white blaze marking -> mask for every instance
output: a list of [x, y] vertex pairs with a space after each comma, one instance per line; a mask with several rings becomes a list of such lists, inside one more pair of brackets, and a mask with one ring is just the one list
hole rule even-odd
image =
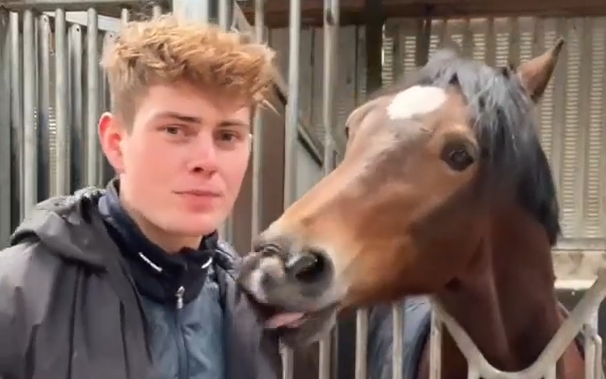
[[436, 110], [442, 106], [447, 99], [447, 94], [442, 88], [429, 86], [413, 86], [397, 94], [387, 108], [387, 115], [392, 120], [403, 119], [407, 119], [417, 115], [429, 113]]

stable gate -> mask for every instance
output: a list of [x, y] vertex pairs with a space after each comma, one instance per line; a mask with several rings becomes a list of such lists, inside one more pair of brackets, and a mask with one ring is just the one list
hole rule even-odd
[[[105, 79], [97, 64], [103, 47], [126, 20], [141, 13], [158, 15], [164, 11], [160, 5], [142, 7], [136, 0], [61, 1], [42, 1], [4, 0], [0, 5], [0, 210], [0, 242], [5, 244], [12, 230], [36, 202], [49, 196], [64, 194], [87, 185], [102, 186], [112, 174], [100, 152], [96, 135], [98, 117], [110, 104]], [[277, 93], [274, 103], [277, 110], [284, 110], [284, 120], [264, 113], [255, 120], [256, 134], [251, 170], [246, 180], [243, 198], [222, 233], [242, 251], [247, 251], [251, 236], [256, 234], [324, 174], [333, 168], [343, 150], [343, 138], [338, 129], [349, 112], [364, 99], [367, 77], [363, 38], [359, 27], [339, 27], [339, 0], [325, 0], [323, 29], [302, 30], [301, 0], [290, 0], [288, 30], [265, 29], [263, 0], [254, 1], [254, 29], [250, 25], [236, 1], [220, 0], [211, 3], [189, 0], [174, 0], [172, 6], [175, 13], [204, 22], [217, 22], [223, 27], [249, 32], [278, 48], [280, 67], [275, 74]], [[445, 324], [470, 362], [469, 379], [555, 378], [555, 362], [572, 339], [581, 329], [586, 335], [587, 379], [601, 377], [602, 343], [597, 331], [597, 308], [606, 294], [606, 276], [600, 272], [597, 279], [535, 364], [520, 373], [502, 373], [488, 364], [461, 328], [436, 304], [432, 322], [431, 345], [431, 379], [440, 378], [440, 338]], [[388, 20], [383, 39], [382, 79], [385, 84], [424, 61], [442, 37], [449, 35], [475, 56], [478, 45], [468, 20], [457, 23], [460, 33], [448, 33], [448, 21], [416, 20]], [[355, 379], [367, 378], [368, 313], [360, 309], [356, 317]], [[335, 377], [335, 333], [319, 344], [318, 377], [323, 379]], [[393, 307], [393, 379], [401, 378], [403, 314], [399, 307]], [[566, 163], [564, 142], [551, 135], [551, 121], [543, 121], [541, 137], [549, 144], [549, 154], [558, 162]], [[555, 169], [565, 210], [581, 203], [566, 191], [567, 171]], [[584, 223], [605, 223], [603, 215], [595, 219], [573, 210], [573, 216], [564, 215], [565, 223], [575, 230]], [[488, 37], [484, 39], [486, 54], [478, 59], [497, 59], [498, 52], [488, 39], [501, 37], [489, 29], [496, 24], [488, 19]], [[293, 352], [284, 349], [284, 379], [294, 378]], [[338, 60], [353, 47], [353, 68], [336, 70]], [[311, 38], [312, 69], [305, 72], [304, 38]], [[557, 92], [566, 97], [566, 88], [560, 89], [557, 79], [548, 92], [544, 113]], [[600, 130], [606, 123], [588, 118], [585, 122]], [[260, 171], [263, 164], [269, 164], [280, 173]], [[590, 157], [580, 161], [595, 171]], [[285, 124], [284, 132], [278, 130], [270, 124]], [[592, 138], [585, 139], [590, 152]], [[604, 100], [603, 88], [597, 96]], [[606, 167], [606, 157], [598, 163]], [[349, 37], [353, 44], [343, 44]], [[507, 41], [510, 46], [521, 42]], [[577, 237], [570, 231], [566, 237]]]

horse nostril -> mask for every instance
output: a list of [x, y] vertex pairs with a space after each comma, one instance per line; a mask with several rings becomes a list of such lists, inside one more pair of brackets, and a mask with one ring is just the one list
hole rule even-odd
[[313, 251], [311, 252], [306, 252], [295, 256], [288, 260], [285, 266], [286, 270], [296, 279], [300, 282], [307, 283], [313, 283], [322, 277], [326, 269], [326, 260], [322, 254]]

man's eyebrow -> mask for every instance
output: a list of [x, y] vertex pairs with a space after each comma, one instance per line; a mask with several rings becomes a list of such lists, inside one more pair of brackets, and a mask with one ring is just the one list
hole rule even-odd
[[166, 112], [161, 112], [155, 115], [154, 118], [173, 118], [178, 120], [181, 121], [189, 123], [202, 123], [202, 119], [199, 117], [182, 114], [177, 112], [168, 111]]
[[250, 125], [250, 123], [241, 121], [242, 120], [225, 120], [221, 122], [220, 122], [218, 126], [221, 127], [232, 127], [236, 126], [245, 127], [249, 127]]
[[[200, 117], [187, 115], [176, 112], [170, 111], [162, 112], [155, 115], [154, 118], [171, 118], [176, 119], [183, 122], [189, 123], [193, 123], [202, 124], [204, 120]], [[219, 123], [218, 127], [232, 127], [237, 126], [246, 127], [250, 127], [250, 123], [235, 119], [229, 119], [223, 121]]]

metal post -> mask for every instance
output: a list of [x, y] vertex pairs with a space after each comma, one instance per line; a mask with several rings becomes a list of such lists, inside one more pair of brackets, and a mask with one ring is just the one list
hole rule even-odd
[[[108, 77], [107, 72], [100, 70], [101, 78], [99, 92], [100, 96], [99, 105], [105, 111], [115, 112], [115, 100], [110, 90], [108, 83]], [[97, 180], [104, 187], [110, 180], [116, 176], [116, 172], [107, 159], [100, 152], [98, 163], [98, 172], [99, 174]], [[116, 34], [113, 32], [105, 32], [102, 41], [102, 47], [101, 51], [105, 51], [112, 45], [116, 38]], [[121, 25], [124, 26], [124, 21], [121, 19]], [[101, 151], [101, 147], [99, 143], [98, 147]]]
[[[437, 316], [435, 311], [433, 311], [431, 317], [430, 345], [430, 368], [429, 379], [441, 379], [441, 367], [442, 345], [442, 330], [443, 326], [441, 320]], [[471, 366], [470, 369], [471, 372]]]
[[22, 170], [23, 164], [23, 128], [22, 81], [21, 60], [19, 33], [19, 14], [15, 12], [10, 12], [10, 49], [11, 105], [12, 125], [11, 123], [12, 145], [12, 149], [17, 159], [14, 175], [13, 188], [14, 193], [13, 200], [17, 200], [18, 212], [18, 217], [20, 221], [24, 218], [22, 192], [24, 187]]
[[181, 18], [185, 19], [192, 20], [204, 23], [208, 23], [210, 18], [210, 2], [207, 0], [202, 1], [186, 0], [172, 0], [172, 6], [173, 14]]
[[233, 5], [231, 0], [219, 0], [218, 9], [218, 23], [220, 27], [224, 30], [229, 30], [230, 15], [230, 11]]
[[[296, 200], [297, 164], [296, 160], [298, 136], [299, 93], [300, 81], [300, 69], [299, 64], [300, 60], [301, 6], [301, 0], [290, 0], [289, 15], [289, 44], [288, 75], [288, 92], [286, 108], [285, 126], [284, 179], [284, 201], [283, 208], [286, 209]], [[288, 349], [283, 349], [283, 379], [291, 379], [294, 375], [294, 359], [292, 350]]]
[[368, 379], [367, 360], [368, 334], [368, 318], [369, 316], [368, 309], [359, 309], [356, 313], [356, 334], [355, 357], [355, 379]]
[[296, 192], [295, 190], [297, 177], [296, 172], [297, 172], [296, 151], [299, 107], [300, 64], [301, 0], [290, 0], [289, 44], [288, 94], [287, 99], [285, 123], [285, 140], [284, 191], [284, 209], [290, 206], [296, 199]]
[[127, 8], [122, 8], [121, 11], [121, 20], [122, 26], [123, 26], [129, 22], [130, 14], [129, 9]]
[[82, 100], [84, 97], [82, 85], [83, 57], [82, 26], [76, 24], [72, 24], [69, 29], [69, 42], [68, 46], [69, 50], [71, 87], [70, 93], [71, 119], [71, 140], [70, 165], [72, 182], [70, 186], [70, 191], [76, 190], [82, 186], [83, 178], [82, 174], [84, 161], [86, 154], [84, 150], [84, 134], [85, 126], [83, 104]]
[[67, 40], [66, 17], [65, 10], [60, 8], [55, 11], [55, 69], [56, 73], [55, 82], [56, 138], [55, 154], [56, 170], [56, 176], [53, 196], [66, 195], [68, 191], [69, 176], [68, 155], [70, 141], [69, 136], [68, 99], [69, 95], [68, 82], [68, 61]]
[[11, 97], [11, 72], [10, 39], [11, 31], [9, 26], [10, 22], [9, 12], [0, 8], [0, 114], [3, 115], [0, 119], [0, 209], [3, 209], [0, 213], [0, 248], [7, 247], [12, 229], [11, 220], [11, 199], [12, 193], [11, 170], [11, 105], [10, 101]]
[[38, 167], [37, 162], [37, 142], [35, 112], [37, 102], [35, 78], [36, 79], [35, 31], [33, 10], [27, 10], [23, 12], [23, 138], [23, 165], [21, 169], [23, 177], [23, 188], [21, 193], [23, 206], [24, 217], [28, 217], [37, 202]]
[[[255, 113], [254, 123], [252, 157], [252, 188], [251, 235], [254, 239], [261, 231], [262, 215], [263, 204], [261, 171], [263, 156], [263, 121], [261, 109], [257, 109]], [[255, 12], [255, 42], [262, 43], [265, 41], [264, 0], [255, 0], [254, 6]]]
[[[334, 156], [335, 144], [333, 138], [333, 131], [336, 122], [334, 108], [334, 100], [335, 95], [337, 54], [338, 44], [339, 12], [339, 0], [324, 0], [324, 18], [323, 22], [324, 46], [323, 85], [323, 108], [324, 144], [323, 175], [328, 175], [335, 167]], [[319, 379], [329, 379], [331, 375], [331, 365], [332, 349], [331, 345], [333, 333], [329, 333], [319, 342]]]
[[[585, 357], [585, 378], [590, 379], [598, 379], [600, 374], [599, 370], [595, 370], [602, 365], [596, 363], [596, 358], [598, 358], [598, 362], [601, 361], [601, 357], [596, 357], [596, 344], [595, 337], [598, 333], [598, 316], [599, 308], [596, 308], [584, 325], [585, 333], [584, 349]], [[555, 370], [555, 363], [553, 367]]]
[[39, 40], [40, 49], [39, 54], [40, 58], [39, 77], [40, 78], [39, 91], [38, 124], [39, 151], [38, 155], [39, 173], [39, 190], [40, 198], [48, 198], [51, 192], [50, 149], [50, 120], [51, 98], [51, 58], [50, 47], [51, 43], [50, 39], [52, 35], [51, 31], [50, 18], [46, 15], [41, 15], [39, 25]]
[[98, 64], [99, 60], [98, 35], [98, 16], [95, 8], [89, 8], [88, 13], [87, 44], [87, 110], [86, 115], [87, 119], [86, 124], [86, 183], [89, 187], [98, 185], [99, 171], [99, 166], [98, 162], [100, 151], [97, 139], [97, 125], [99, 117], [100, 89], [100, 68]]
[[404, 352], [403, 339], [404, 320], [405, 315], [402, 306], [406, 304], [403, 302], [397, 302], [392, 305], [393, 330], [392, 341], [392, 379], [403, 379], [403, 356]]
[[152, 17], [155, 18], [159, 18], [163, 13], [162, 7], [160, 5], [156, 4], [152, 6]]

